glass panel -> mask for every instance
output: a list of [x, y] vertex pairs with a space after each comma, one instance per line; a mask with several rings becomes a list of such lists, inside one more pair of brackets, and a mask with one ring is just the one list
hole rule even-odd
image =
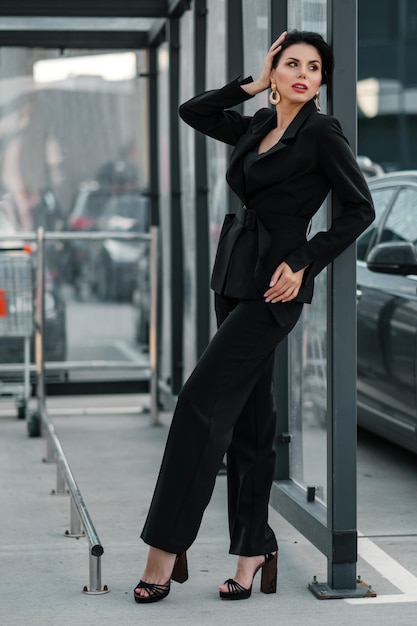
[[[270, 45], [269, 26], [270, 2], [266, 0], [244, 0], [242, 7], [243, 11], [244, 47], [244, 76], [252, 75], [256, 78], [262, 67], [266, 53]], [[268, 106], [268, 94], [266, 91], [245, 102], [244, 107], [244, 111], [246, 115], [253, 115], [259, 108]]]
[[[301, 320], [290, 336], [290, 431], [293, 435], [291, 447], [291, 477], [301, 485], [319, 487], [316, 496], [322, 500], [326, 501], [327, 471], [327, 454], [326, 417], [327, 407], [326, 328], [327, 294], [326, 271], [322, 271], [316, 279], [314, 299], [312, 305], [305, 305]], [[312, 30], [326, 36], [326, 0], [297, 0], [288, 4], [288, 29]], [[326, 212], [323, 206], [313, 220], [309, 237], [322, 230], [326, 230]], [[324, 112], [326, 98], [322, 87], [321, 101]]]
[[[208, 200], [209, 212], [210, 260], [212, 266], [222, 223], [228, 206], [225, 175], [227, 167], [226, 154], [226, 146], [218, 141], [207, 139], [208, 179], [209, 196]], [[226, 81], [226, 42], [225, 38], [226, 12], [225, 0], [211, 0], [210, 7], [207, 17], [207, 89], [220, 88]], [[216, 326], [214, 311], [212, 306], [211, 323], [211, 329], [213, 334]]]
[[[0, 216], [10, 232], [29, 231], [41, 226], [51, 231], [70, 231], [74, 238], [70, 241], [48, 242], [46, 259], [46, 361], [107, 361], [147, 363], [141, 344], [147, 337], [139, 334], [137, 309], [132, 304], [133, 295], [149, 285], [146, 275], [150, 262], [142, 242], [117, 239], [118, 234], [149, 232], [147, 116], [147, 92], [145, 80], [138, 77], [145, 58], [135, 51], [116, 52], [32, 50], [31, 49], [0, 49], [0, 107], [1, 121], [0, 144]], [[138, 378], [138, 370], [127, 371], [120, 367], [111, 372], [79, 371], [68, 370], [69, 379], [102, 377], [119, 378]], [[114, 231], [114, 238], [93, 242], [80, 239], [79, 234], [93, 234], [100, 230]]]
[[[184, 380], [186, 380], [194, 367], [196, 360], [196, 296], [196, 234], [195, 227], [196, 211], [194, 167], [195, 159], [194, 143], [195, 131], [181, 121], [180, 126], [181, 135], [180, 140], [181, 158], [182, 220], [183, 233], [184, 275], [184, 348], [183, 356], [184, 360]], [[194, 94], [194, 64], [193, 31], [194, 23], [192, 11], [187, 11], [181, 21], [181, 40], [180, 101], [183, 102], [191, 98]]]

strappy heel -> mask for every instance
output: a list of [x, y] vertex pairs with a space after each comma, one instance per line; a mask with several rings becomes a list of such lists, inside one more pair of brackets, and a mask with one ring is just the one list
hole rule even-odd
[[[272, 553], [266, 554], [264, 563], [257, 567], [254, 573], [253, 579], [260, 568], [262, 569], [261, 584], [260, 588], [261, 592], [267, 594], [276, 593], [277, 583], [278, 553]], [[227, 579], [224, 584], [227, 584], [228, 588], [228, 592], [219, 591], [219, 594], [222, 599], [229, 600], [241, 600], [249, 598], [251, 596], [253, 583], [248, 590], [233, 579]]]
[[[171, 579], [179, 583], [184, 583], [188, 578], [188, 568], [186, 552], [183, 552], [176, 557], [171, 577], [166, 585], [145, 582], [140, 580], [134, 590], [134, 598], [137, 603], [150, 603], [157, 602], [165, 598], [169, 594]], [[137, 589], [146, 589], [147, 595], [143, 596], [137, 593]]]

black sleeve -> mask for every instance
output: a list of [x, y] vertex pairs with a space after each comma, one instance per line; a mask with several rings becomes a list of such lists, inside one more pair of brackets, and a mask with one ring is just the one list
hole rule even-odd
[[296, 272], [306, 266], [310, 266], [309, 274], [316, 275], [350, 245], [369, 225], [374, 219], [375, 215], [372, 199], [368, 186], [339, 123], [334, 117], [326, 116], [320, 135], [320, 145], [319, 152], [320, 166], [329, 181], [331, 189], [337, 193], [342, 207], [341, 213], [332, 219], [332, 224], [328, 231], [318, 233], [304, 244], [292, 252], [284, 261]]
[[236, 111], [226, 110], [253, 97], [239, 86], [254, 81], [249, 77], [240, 81], [236, 79], [220, 89], [205, 92], [180, 105], [179, 114], [182, 119], [193, 128], [206, 135], [231, 145], [235, 145], [242, 134], [246, 132], [252, 118], [248, 116], [243, 116]]

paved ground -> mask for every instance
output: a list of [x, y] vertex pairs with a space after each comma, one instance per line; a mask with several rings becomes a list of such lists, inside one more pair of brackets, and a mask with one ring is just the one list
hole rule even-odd
[[[320, 581], [327, 579], [325, 558], [272, 509], [270, 520], [280, 540], [279, 588], [277, 595], [259, 594], [259, 576], [250, 600], [230, 603], [218, 600], [217, 585], [234, 573], [235, 559], [227, 554], [227, 537], [225, 477], [220, 475], [198, 538], [189, 553], [190, 580], [184, 585], [173, 583], [170, 597], [155, 605], [139, 606], [133, 601], [132, 590], [140, 575], [146, 550], [139, 537], [159, 465], [170, 415], [162, 415], [163, 426], [152, 427], [148, 415], [137, 410], [149, 400], [141, 396], [53, 398], [48, 403], [51, 416], [105, 551], [102, 561], [102, 582], [110, 587], [110, 594], [87, 596], [80, 591], [90, 582], [87, 539], [66, 538], [64, 533], [70, 526], [70, 501], [67, 495], [50, 495], [56, 486], [56, 466], [40, 461], [46, 453], [45, 439], [28, 439], [24, 422], [17, 420], [7, 401], [0, 402], [0, 491], [1, 495], [0, 534], [0, 623], [5, 626], [67, 626], [194, 625], [227, 624], [231, 626], [260, 624], [349, 626], [353, 624], [410, 626], [415, 623], [417, 592], [415, 474], [408, 464], [404, 470], [401, 452], [394, 467], [369, 448], [366, 439], [360, 444], [359, 493], [360, 528], [368, 535], [359, 541], [358, 573], [378, 590], [378, 598], [350, 602], [345, 600], [319, 601], [306, 589], [315, 574]], [[387, 499], [386, 516], [382, 506], [384, 495]], [[403, 504], [393, 504], [396, 493]]]

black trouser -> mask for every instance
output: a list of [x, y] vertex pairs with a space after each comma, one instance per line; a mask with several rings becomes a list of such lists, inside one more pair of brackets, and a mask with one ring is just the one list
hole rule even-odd
[[216, 310], [219, 328], [179, 394], [154, 495], [141, 538], [150, 545], [177, 554], [187, 549], [195, 540], [204, 511], [210, 500], [219, 468], [227, 450], [229, 521], [231, 543], [229, 553], [250, 556], [265, 554], [277, 549], [276, 537], [267, 522], [269, 497], [273, 476], [275, 457], [274, 445], [275, 423], [271, 386], [274, 351], [277, 345], [293, 328], [301, 313], [302, 305], [296, 302], [286, 305], [293, 315], [292, 323], [284, 327], [279, 326], [262, 300], [238, 300], [216, 295]]

